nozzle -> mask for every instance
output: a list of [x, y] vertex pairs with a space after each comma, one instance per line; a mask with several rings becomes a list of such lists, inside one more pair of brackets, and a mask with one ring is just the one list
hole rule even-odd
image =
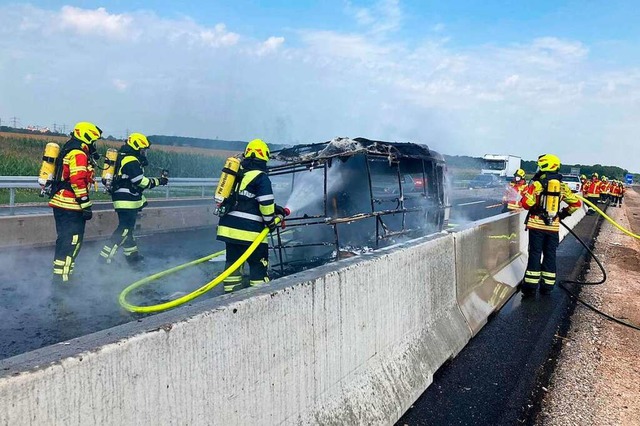
[[289, 216], [291, 214], [291, 210], [287, 207], [285, 207], [284, 210], [285, 216]]

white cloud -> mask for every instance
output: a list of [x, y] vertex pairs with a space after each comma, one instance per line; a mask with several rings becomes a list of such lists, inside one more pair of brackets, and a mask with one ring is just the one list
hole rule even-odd
[[122, 92], [126, 91], [129, 86], [129, 85], [126, 81], [119, 79], [116, 78], [111, 81], [113, 85], [117, 91]]
[[285, 37], [279, 37], [271, 36], [258, 47], [256, 53], [260, 56], [275, 52], [283, 45], [285, 41]]
[[132, 27], [133, 17], [126, 14], [109, 14], [106, 9], [102, 7], [94, 10], [77, 8], [72, 6], [63, 6], [57, 18], [60, 26], [65, 29], [70, 29], [84, 35], [89, 34], [98, 35], [120, 39], [130, 38], [132, 35]]
[[346, 12], [352, 15], [356, 21], [358, 25], [362, 27], [365, 32], [375, 34], [384, 34], [398, 30], [400, 28], [403, 17], [401, 9], [399, 4], [399, 0], [379, 0], [371, 7], [367, 8], [354, 6], [351, 2], [347, 2]]
[[[364, 136], [395, 140], [416, 140], [446, 153], [480, 155], [487, 151], [519, 153], [526, 158], [535, 158], [540, 141], [551, 142], [565, 162], [606, 162], [603, 158], [630, 167], [631, 158], [640, 156], [634, 135], [640, 133], [640, 68], [598, 63], [586, 43], [551, 36], [533, 39], [528, 42], [454, 47], [443, 27], [431, 28], [432, 37], [421, 42], [401, 40], [395, 31], [401, 27], [403, 13], [397, 1], [381, 1], [366, 9], [349, 4], [347, 10], [357, 26], [346, 31], [323, 29], [291, 29], [287, 39], [278, 35], [259, 40], [224, 25], [204, 25], [189, 18], [164, 19], [150, 12], [111, 13], [105, 9], [64, 8], [55, 12], [30, 6], [0, 6], [0, 110], [33, 122], [70, 121], [87, 116], [101, 118], [100, 125], [116, 135], [133, 126], [158, 133], [245, 139], [263, 134], [284, 142], [317, 142], [338, 135]], [[602, 147], [614, 135], [628, 151], [619, 155]]]

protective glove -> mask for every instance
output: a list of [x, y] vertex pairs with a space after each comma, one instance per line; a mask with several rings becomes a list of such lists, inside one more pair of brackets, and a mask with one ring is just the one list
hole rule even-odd
[[92, 211], [91, 207], [87, 207], [89, 208], [83, 208], [82, 211], [83, 218], [86, 222], [87, 221], [92, 219]]
[[570, 216], [570, 214], [567, 208], [563, 208], [558, 214], [558, 218], [561, 220], [565, 219], [566, 217]]
[[164, 186], [168, 184], [169, 179], [167, 177], [163, 176], [162, 176], [158, 178], [159, 184], [160, 186]]
[[284, 218], [285, 217], [289, 215], [291, 213], [289, 209], [285, 207], [280, 206], [276, 204], [275, 207], [275, 214]]
[[275, 208], [275, 215], [280, 218], [279, 224], [276, 226], [279, 226], [282, 230], [286, 229], [286, 224], [284, 218], [289, 215], [291, 214], [291, 213], [290, 209], [285, 207], [279, 206], [276, 203]]
[[92, 203], [88, 197], [89, 196], [84, 196], [82, 197], [76, 198], [76, 201], [79, 205], [82, 210], [82, 214], [84, 219], [89, 221], [92, 217], [92, 211], [91, 209]]

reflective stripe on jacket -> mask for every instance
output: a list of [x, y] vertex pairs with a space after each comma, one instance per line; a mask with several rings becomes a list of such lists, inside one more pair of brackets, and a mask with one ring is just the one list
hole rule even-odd
[[[237, 201], [229, 213], [220, 218], [217, 230], [217, 240], [238, 244], [249, 245], [255, 240], [268, 224], [274, 220], [275, 210], [275, 205], [271, 182], [266, 172], [266, 162], [262, 167], [244, 170], [242, 180], [238, 188]], [[242, 168], [256, 166], [255, 162], [245, 160]], [[266, 236], [261, 242], [267, 244]]]
[[[49, 206], [69, 210], [80, 211], [82, 209], [76, 199], [89, 196], [88, 187], [93, 182], [92, 173], [89, 169], [87, 154], [80, 148], [81, 144], [73, 138], [67, 142], [63, 148], [63, 152], [71, 146], [71, 149], [63, 156], [61, 164], [62, 165], [61, 180], [60, 185], [64, 187], [57, 190], [49, 202]], [[89, 200], [89, 206], [91, 205]]]
[[601, 190], [601, 183], [602, 182], [597, 179], [589, 181], [588, 189], [586, 193], [586, 196], [595, 198], [599, 197]]
[[523, 190], [527, 187], [526, 182], [523, 178], [518, 182], [512, 180], [507, 188], [505, 195], [503, 197], [503, 202], [507, 202], [507, 208], [510, 210], [518, 210], [522, 208], [520, 202]]
[[112, 197], [115, 210], [138, 210], [143, 208], [147, 204], [146, 197], [141, 193], [146, 189], [153, 188], [159, 184], [158, 178], [147, 178], [144, 174], [143, 168], [138, 157], [132, 149], [125, 145], [118, 152], [119, 157], [117, 161], [116, 179], [114, 179]]
[[[522, 207], [529, 211], [526, 227], [529, 229], [536, 229], [551, 232], [559, 232], [560, 221], [557, 215], [548, 225], [545, 219], [543, 212], [544, 206], [540, 205], [541, 197], [543, 190], [543, 186], [540, 182], [536, 181], [526, 187], [523, 192], [523, 197], [521, 201]], [[564, 202], [568, 205], [567, 210], [571, 215], [581, 207], [581, 202], [571, 190], [565, 182], [560, 182], [560, 202]], [[549, 175], [545, 177], [549, 180], [561, 175]]]

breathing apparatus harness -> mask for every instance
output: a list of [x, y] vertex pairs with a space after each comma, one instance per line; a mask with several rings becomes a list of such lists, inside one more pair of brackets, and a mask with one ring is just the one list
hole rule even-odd
[[[126, 157], [131, 156], [135, 157], [140, 164], [141, 168], [147, 167], [149, 164], [147, 157], [143, 150], [136, 150], [124, 144], [117, 153], [117, 157], [115, 160], [107, 158], [113, 162], [113, 173], [111, 178], [111, 182], [104, 182], [106, 192], [113, 194], [117, 189], [126, 188], [135, 195], [139, 195], [142, 191], [129, 182], [131, 177], [122, 173], [122, 162]], [[161, 169], [160, 177], [167, 178], [169, 177], [169, 171], [166, 169]], [[108, 163], [105, 159], [105, 165]]]
[[[51, 199], [55, 194], [61, 190], [66, 190], [73, 191], [72, 187], [70, 182], [63, 180], [63, 165], [64, 159], [72, 150], [80, 150], [86, 153], [90, 165], [95, 169], [99, 168], [97, 162], [100, 157], [93, 144], [87, 144], [89, 148], [87, 153], [82, 147], [83, 142], [71, 137], [65, 144], [55, 159], [53, 178], [47, 181], [41, 192], [41, 196], [47, 195]], [[43, 157], [43, 161], [50, 161], [50, 158]]]
[[562, 175], [558, 173], [547, 173], [537, 172], [528, 184], [538, 182], [543, 189], [539, 196], [539, 202], [529, 210], [525, 220], [525, 225], [528, 224], [531, 214], [541, 217], [547, 226], [551, 225], [560, 212], [559, 210], [561, 195], [561, 187]]
[[214, 196], [215, 205], [214, 214], [222, 217], [228, 213], [236, 206], [238, 197], [239, 189], [244, 176], [244, 172], [240, 160], [234, 157], [228, 157], [224, 164]]

